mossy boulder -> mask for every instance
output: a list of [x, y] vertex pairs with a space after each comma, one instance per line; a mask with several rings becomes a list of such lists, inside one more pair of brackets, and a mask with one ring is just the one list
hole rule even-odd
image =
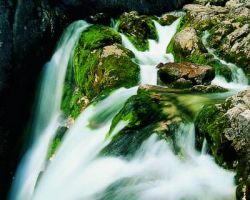
[[178, 19], [178, 17], [170, 14], [168, 13], [167, 13], [163, 15], [157, 20], [162, 26], [171, 25], [174, 21]]
[[73, 66], [68, 68], [64, 89], [64, 93], [62, 105], [62, 109], [67, 116], [71, 115], [75, 119], [83, 109], [96, 97], [100, 94], [110, 92], [115, 89], [122, 87], [126, 87], [128, 88], [137, 85], [139, 78], [139, 66], [133, 62], [134, 54], [129, 50], [121, 46], [121, 36], [115, 31], [108, 27], [97, 25], [93, 25], [85, 31], [82, 34], [75, 48], [73, 59]]
[[238, 93], [238, 94], [226, 99], [224, 103], [205, 106], [198, 115], [195, 122], [197, 131], [197, 141], [200, 146], [204, 138], [206, 138], [209, 147], [217, 162], [226, 168], [236, 170], [237, 174], [236, 176], [237, 190], [237, 199], [249, 199], [250, 197], [250, 161], [250, 122], [250, 91], [249, 89]]
[[157, 20], [157, 18], [152, 16], [140, 15], [137, 12], [134, 11], [127, 13], [126, 12], [120, 16], [118, 24], [118, 31], [126, 35], [139, 51], [144, 51], [148, 49], [149, 42], [148, 44], [148, 39], [152, 39], [157, 40], [158, 36], [156, 30], [153, 20]]
[[158, 134], [159, 136], [168, 140], [169, 141], [174, 140], [174, 135], [176, 131], [182, 123], [188, 121], [190, 114], [184, 110], [176, 96], [168, 93], [164, 92], [164, 90], [158, 90], [152, 86], [141, 86], [138, 91], [138, 94], [130, 98], [126, 103], [123, 108], [116, 116], [113, 120], [112, 125], [110, 131], [110, 135], [112, 135], [112, 132], [120, 121], [126, 121], [127, 125], [123, 129], [113, 136], [112, 141], [103, 149], [102, 154], [107, 155], [123, 156], [129, 159], [129, 158], [148, 137], [154, 133]]
[[197, 34], [197, 32], [194, 28], [190, 27], [186, 27], [179, 32], [175, 34], [167, 48], [167, 52], [172, 53], [174, 56], [176, 62], [180, 62], [187, 61], [196, 63], [201, 64], [206, 64], [208, 60], [212, 57], [207, 54], [207, 51], [200, 38]]

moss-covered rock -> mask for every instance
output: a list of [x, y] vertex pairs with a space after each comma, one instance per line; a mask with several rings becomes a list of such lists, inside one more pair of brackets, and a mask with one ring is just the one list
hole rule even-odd
[[127, 121], [128, 123], [126, 127], [124, 128], [114, 136], [108, 146], [105, 147], [102, 152], [103, 155], [109, 155], [124, 156], [128, 158], [136, 151], [143, 141], [148, 138], [151, 134], [156, 133], [161, 137], [170, 140], [174, 140], [174, 134], [180, 124], [188, 120], [189, 120], [190, 113], [183, 108], [175, 95], [167, 93], [163, 90], [158, 90], [153, 87], [147, 86], [141, 86], [138, 91], [138, 94], [130, 98], [126, 103], [124, 107], [116, 116], [113, 120], [110, 131], [110, 135], [120, 121]]
[[62, 109], [67, 116], [71, 115], [75, 119], [79, 114], [88, 104], [95, 97], [102, 93], [106, 93], [121, 87], [131, 87], [137, 84], [139, 79], [139, 66], [132, 61], [134, 54], [129, 50], [121, 46], [121, 38], [119, 34], [112, 29], [108, 27], [97, 25], [93, 25], [84, 32], [82, 34], [76, 46], [73, 59], [73, 67], [68, 68], [64, 89], [64, 93], [62, 105]]
[[250, 135], [249, 137], [250, 129], [250, 89], [238, 93], [238, 94], [226, 99], [225, 103], [206, 106], [204, 107], [199, 114], [196, 119], [197, 139], [198, 143], [202, 143], [203, 139], [206, 138], [209, 148], [214, 156], [218, 163], [227, 168], [231, 169], [235, 169], [237, 173], [236, 177], [237, 189], [237, 199], [249, 199], [250, 195], [249, 189], [250, 171], [250, 150]]
[[135, 46], [138, 50], [144, 51], [148, 49], [148, 39], [152, 39], [157, 40], [158, 36], [156, 30], [153, 20], [157, 20], [157, 18], [151, 16], [139, 15], [137, 12], [133, 11], [131, 12], [122, 14], [119, 19], [118, 26], [118, 30], [122, 33], [126, 35]]
[[180, 62], [187, 61], [199, 64], [207, 64], [208, 60], [212, 57], [211, 56], [207, 54], [207, 51], [196, 31], [193, 27], [188, 27], [182, 28], [184, 27], [180, 28], [180, 32], [177, 32], [171, 41], [167, 48], [167, 52], [173, 54], [176, 62]]
[[163, 15], [157, 20], [162, 26], [171, 25], [174, 21], [178, 19], [178, 17], [170, 14], [168, 13], [167, 13]]

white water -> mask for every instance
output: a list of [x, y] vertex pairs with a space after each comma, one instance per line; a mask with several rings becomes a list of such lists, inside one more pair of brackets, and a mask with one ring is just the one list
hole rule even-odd
[[[111, 106], [124, 91], [117, 91], [115, 95], [103, 102], [94, 107], [89, 108], [82, 113], [76, 123], [68, 133], [58, 152], [44, 173], [40, 181], [33, 199], [36, 200], [51, 200], [55, 199], [66, 200], [74, 199], [91, 200], [100, 199], [104, 197], [108, 199], [129, 199], [134, 197], [139, 200], [150, 200], [154, 199], [175, 200], [187, 199], [212, 200], [232, 200], [234, 195], [235, 190], [233, 180], [234, 174], [218, 167], [210, 156], [200, 154], [194, 150], [194, 129], [192, 124], [183, 126], [177, 134], [179, 134], [179, 142], [182, 148], [182, 153], [178, 156], [173, 152], [172, 147], [163, 140], [159, 140], [156, 135], [152, 135], [138, 150], [130, 161], [117, 157], [99, 157], [97, 156], [100, 151], [109, 141], [105, 139], [105, 133], [107, 133], [110, 125], [110, 121], [96, 130], [92, 130], [86, 127], [91, 117], [95, 114], [111, 108]], [[131, 179], [127, 186], [123, 186], [118, 184], [115, 190], [108, 191], [108, 187], [122, 180]], [[135, 91], [126, 90], [129, 92], [135, 93]]]
[[166, 49], [172, 38], [176, 32], [180, 19], [177, 19], [174, 23], [169, 26], [161, 26], [158, 22], [154, 21], [155, 26], [158, 34], [158, 41], [153, 40], [149, 40], [149, 48], [148, 50], [143, 52], [136, 49], [135, 47], [124, 34], [121, 34], [122, 38], [122, 42], [124, 46], [132, 51], [135, 55], [137, 61], [140, 66], [140, 72], [141, 70], [140, 76], [141, 84], [146, 84], [157, 85], [157, 70], [156, 66], [160, 63], [174, 62], [174, 58], [172, 54], [168, 54], [166, 53]]
[[[64, 200], [108, 200], [150, 200], [154, 199], [161, 200], [235, 200], [235, 187], [233, 181], [234, 174], [219, 167], [209, 155], [197, 153], [194, 147], [194, 129], [193, 124], [183, 125], [177, 133], [178, 137], [177, 142], [180, 148], [180, 152], [176, 154], [171, 145], [164, 140], [159, 140], [155, 134], [145, 141], [130, 160], [126, 160], [121, 157], [104, 157], [98, 156], [102, 148], [106, 146], [114, 135], [126, 126], [127, 122], [119, 122], [109, 138], [107, 135], [112, 119], [128, 98], [136, 93], [137, 87], [127, 89], [122, 88], [114, 92], [107, 98], [101, 101], [94, 106], [90, 106], [79, 116], [74, 124], [66, 133], [61, 145], [58, 150], [46, 166], [44, 162], [49, 144], [54, 135], [59, 124], [58, 116], [60, 116], [60, 105], [53, 105], [58, 108], [52, 112], [55, 117], [47, 120], [46, 129], [37, 130], [39, 136], [30, 151], [30, 160], [24, 160], [23, 169], [18, 171], [19, 177], [12, 191], [11, 200], [53, 200], [57, 199]], [[166, 53], [166, 48], [177, 27], [178, 21], [170, 26], [163, 27], [156, 23], [157, 30], [159, 35], [159, 42], [150, 40], [149, 52], [138, 52], [124, 35], [123, 44], [134, 52], [141, 67], [141, 83], [156, 84], [157, 71], [154, 67], [160, 62], [168, 62], [173, 61], [173, 57]], [[60, 52], [68, 51], [61, 58], [56, 59], [57, 51], [52, 59], [58, 60], [58, 64], [51, 64], [48, 68], [54, 68], [54, 78], [59, 78], [58, 67], [59, 63], [67, 65], [69, 58], [79, 34], [72, 35], [72, 45], [70, 49], [66, 44], [61, 46]], [[61, 93], [63, 85], [63, 81], [53, 89], [50, 88], [50, 82], [45, 74], [45, 86], [49, 96], [58, 92], [59, 103], [61, 100]], [[50, 104], [46, 104], [46, 95], [41, 92], [41, 103], [40, 110], [45, 112]], [[43, 171], [38, 182], [36, 182], [40, 171]], [[145, 69], [150, 71], [145, 78]], [[83, 24], [84, 26], [77, 30], [83, 29], [88, 26]], [[115, 186], [111, 191], [110, 186]], [[151, 72], [149, 68], [154, 68]], [[123, 180], [126, 184], [121, 184]]]
[[232, 80], [233, 81], [229, 82], [222, 76], [216, 75], [215, 79], [212, 82], [212, 84], [216, 85], [229, 89], [238, 91], [246, 89], [248, 87], [248, 79], [242, 69], [236, 66], [235, 64], [227, 62], [226, 61], [219, 58], [216, 54], [214, 49], [210, 48], [209, 49], [207, 38], [208, 40], [209, 34], [208, 30], [207, 32], [206, 30], [202, 38], [202, 41], [206, 48], [209, 54], [213, 55], [214, 59], [219, 61], [222, 64], [228, 66], [232, 73]]
[[61, 121], [61, 113], [60, 109], [65, 76], [68, 64], [70, 60], [71, 53], [73, 52], [74, 46], [82, 31], [90, 25], [83, 21], [79, 21], [70, 25], [66, 30], [51, 60], [46, 65], [41, 86], [37, 108], [37, 117], [34, 119], [32, 128], [34, 136], [33, 142], [18, 168], [10, 194], [10, 199], [14, 199], [27, 200], [31, 199], [36, 183], [40, 173], [43, 169], [45, 165], [48, 148], [53, 139]]

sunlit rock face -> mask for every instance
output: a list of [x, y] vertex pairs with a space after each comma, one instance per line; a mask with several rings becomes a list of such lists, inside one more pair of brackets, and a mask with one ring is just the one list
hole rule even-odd
[[150, 14], [158, 14], [163, 12], [177, 9], [181, 8], [184, 3], [188, 3], [192, 1], [188, 0], [89, 0], [62, 0], [66, 5], [75, 6], [92, 5], [98, 10], [112, 10], [113, 12], [122, 11], [130, 11], [135, 10], [141, 13]]
[[224, 165], [224, 167], [232, 169], [236, 169], [237, 173], [236, 180], [237, 185], [238, 183], [237, 194], [238, 198], [243, 199], [249, 199], [249, 178], [250, 180], [249, 172], [250, 172], [249, 168], [250, 156], [249, 152], [250, 138], [250, 89], [238, 93], [238, 94], [226, 99], [225, 103], [206, 106], [203, 108], [197, 117], [196, 122], [197, 131], [198, 135], [198, 141], [205, 136], [207, 140], [212, 153], [220, 164]]

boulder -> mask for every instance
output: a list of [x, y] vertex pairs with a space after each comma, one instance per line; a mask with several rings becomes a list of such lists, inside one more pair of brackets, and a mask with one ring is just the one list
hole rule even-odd
[[137, 85], [139, 78], [139, 66], [132, 61], [134, 54], [129, 50], [121, 46], [121, 36], [111, 28], [99, 25], [93, 25], [85, 31], [82, 34], [75, 49], [73, 68], [69, 68], [67, 73], [63, 99], [62, 108], [65, 114], [74, 118], [76, 118], [79, 114], [93, 99], [99, 95], [108, 93], [115, 89], [122, 87], [126, 87], [128, 88]]
[[162, 25], [165, 26], [166, 25], [170, 25], [179, 17], [169, 14], [171, 13], [167, 13], [163, 15], [159, 18], [158, 22]]
[[195, 28], [189, 26], [184, 28], [173, 37], [167, 49], [168, 52], [173, 54], [175, 59], [175, 61], [179, 62], [183, 61], [187, 61], [201, 64], [205, 64], [207, 62], [208, 58], [207, 51], [196, 31]]
[[163, 83], [172, 87], [181, 88], [192, 87], [193, 85], [210, 84], [212, 80], [215, 76], [215, 73], [212, 67], [205, 65], [200, 65], [192, 63], [184, 62], [182, 63], [169, 63], [162, 65], [158, 65], [159, 70], [158, 73], [160, 79]]
[[200, 145], [205, 137], [209, 145], [208, 146], [218, 163], [227, 168], [236, 170], [237, 174], [236, 176], [237, 190], [237, 199], [250, 199], [250, 194], [249, 190], [250, 184], [250, 136], [250, 89], [248, 89], [226, 99], [224, 103], [205, 106], [196, 118], [197, 140]]
[[156, 20], [157, 18], [144, 15], [139, 15], [138, 12], [133, 11], [131, 12], [122, 14], [119, 19], [118, 28], [120, 32], [125, 34], [135, 46], [138, 50], [144, 51], [149, 48], [148, 47], [148, 39], [157, 39], [157, 34], [153, 20], [154, 19]]
[[[232, 0], [227, 2], [224, 7], [219, 6], [207, 5], [189, 4], [184, 6], [184, 9], [187, 13], [183, 20], [182, 25], [180, 29], [184, 29], [187, 27], [192, 27], [197, 33], [197, 35], [201, 36], [203, 35], [203, 31], [208, 30], [210, 34], [208, 41], [208, 46], [214, 48], [215, 48], [215, 53], [219, 54], [223, 58], [229, 61], [239, 65], [249, 76], [250, 72], [250, 65], [249, 67], [250, 59], [249, 39], [250, 35], [249, 30], [250, 12], [249, 3], [246, 1], [242, 1]], [[207, 59], [203, 59], [201, 63], [206, 63]], [[178, 50], [174, 49], [172, 51], [178, 54]], [[185, 60], [185, 55], [183, 56]]]
[[190, 113], [183, 108], [178, 100], [176, 95], [167, 93], [164, 89], [160, 88], [160, 89], [156, 86], [145, 85], [140, 87], [137, 95], [131, 97], [125, 104], [121, 111], [117, 114], [113, 120], [109, 133], [110, 135], [120, 121], [125, 121], [129, 123], [111, 139], [113, 140], [102, 150], [101, 154], [104, 155], [124, 156], [125, 158], [129, 158], [148, 137], [154, 133], [158, 134], [160, 137], [165, 139], [169, 141], [174, 141], [175, 137], [174, 134], [181, 124], [189, 120]]

